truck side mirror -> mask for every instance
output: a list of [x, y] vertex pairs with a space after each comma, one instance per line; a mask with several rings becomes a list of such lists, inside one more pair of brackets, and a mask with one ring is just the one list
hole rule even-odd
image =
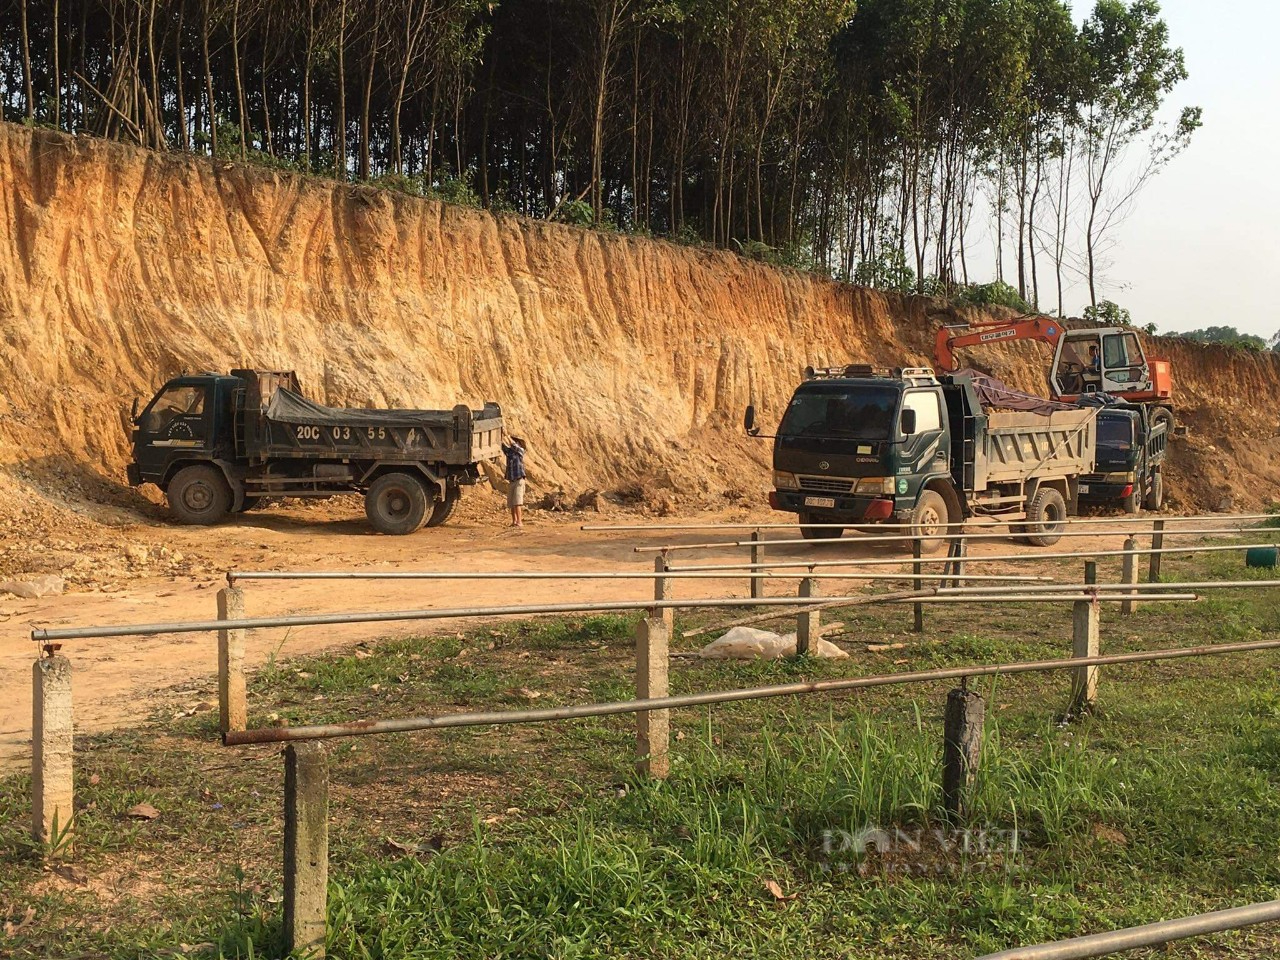
[[744, 430], [750, 436], [758, 436], [759, 432], [759, 428], [756, 424], [756, 410], [753, 404], [749, 404], [746, 408], [744, 418]]
[[916, 432], [917, 420], [916, 410], [908, 408], [903, 410], [901, 414], [900, 425], [901, 431], [904, 436], [911, 436]]
[[132, 401], [131, 412], [130, 418], [132, 423], [136, 423], [138, 419], [139, 407], [139, 402], [137, 397], [134, 397]]

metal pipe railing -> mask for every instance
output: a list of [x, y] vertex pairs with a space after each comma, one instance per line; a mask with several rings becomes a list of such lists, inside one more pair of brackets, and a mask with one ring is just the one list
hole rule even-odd
[[985, 955], [976, 960], [1084, 960], [1136, 949], [1155, 946], [1181, 940], [1280, 920], [1280, 899], [1267, 902], [1164, 921], [1051, 943], [1005, 950]]
[[915, 558], [882, 558], [834, 560], [812, 560], [776, 562], [688, 565], [668, 568], [673, 571], [719, 571], [756, 569], [811, 568], [890, 565], [913, 563], [938, 564], [952, 564], [961, 561], [967, 564], [982, 562], [1015, 562], [1033, 560], [1081, 559], [1088, 560], [1100, 557], [1120, 557], [1132, 554], [1137, 555], [1193, 553], [1244, 550], [1275, 547], [1274, 543], [1254, 544], [1204, 545], [1193, 547], [1141, 548], [1129, 551], [1123, 549], [1106, 551], [970, 555], [960, 558], [943, 556]]
[[[635, 579], [639, 580], [676, 579], [740, 580], [745, 579], [794, 579], [808, 575], [764, 572], [751, 574], [723, 575], [702, 572], [600, 571], [579, 572], [515, 571], [476, 572], [463, 571], [229, 571], [226, 576], [229, 583], [250, 580], [267, 581], [322, 580], [554, 580]], [[813, 575], [818, 578], [841, 579], [894, 580], [911, 579], [907, 576], [891, 573], [833, 573]], [[962, 579], [1004, 582], [1030, 582], [1052, 580], [1052, 576], [1030, 575], [965, 575]]]
[[[914, 534], [870, 535], [813, 540], [805, 538], [782, 538], [766, 540], [740, 540], [652, 546], [644, 545], [632, 547], [635, 553], [664, 553], [675, 551], [723, 548], [800, 545], [816, 546], [837, 544], [856, 545], [930, 540], [961, 541], [967, 542], [1008, 539], [1023, 535], [1010, 532], [992, 533], [949, 533], [933, 535]], [[1280, 534], [1280, 528], [1244, 527], [1188, 530], [1163, 530], [1164, 537], [1200, 535], [1223, 535], [1249, 533]], [[1115, 530], [1095, 531], [1065, 530], [1053, 534], [1059, 538], [1152, 535], [1155, 531], [1120, 528]]]
[[[408, 621], [580, 613], [630, 612], [648, 610], [771, 606], [788, 607], [812, 604], [811, 597], [765, 597], [761, 598], [720, 598], [697, 600], [647, 600], [586, 603], [426, 609], [398, 611], [375, 611], [158, 623], [31, 630], [31, 640], [38, 642], [222, 631], [233, 625], [236, 630]], [[940, 596], [937, 588], [918, 593], [914, 592], [879, 597], [859, 596], [831, 597], [828, 601], [847, 601], [851, 603], [891, 603], [1020, 602], [1072, 602], [1097, 596], [1083, 592], [1073, 595], [1060, 595]], [[1195, 595], [1145, 595], [1131, 594], [1124, 599], [1173, 600], [1197, 600]]]
[[435, 729], [527, 723], [606, 716], [817, 693], [846, 691], [892, 685], [1073, 669], [1084, 667], [1139, 663], [1280, 649], [1280, 638], [1269, 640], [1052, 660], [966, 666], [866, 677], [804, 682], [663, 697], [530, 710], [467, 713], [388, 720], [363, 720], [344, 723], [280, 728], [262, 728], [223, 734], [223, 743], [228, 746], [410, 732]]
[[[640, 532], [730, 530], [737, 529], [758, 530], [808, 528], [813, 529], [833, 528], [848, 529], [849, 523], [804, 524], [796, 522], [786, 523], [752, 523], [745, 522], [717, 524], [586, 524], [580, 525], [579, 530], [598, 532]], [[1193, 522], [1251, 522], [1277, 519], [1277, 514], [1235, 515], [1211, 514], [1204, 515], [1094, 518], [1064, 518], [1061, 522], [1071, 527], [1080, 525], [1141, 524]], [[991, 527], [1004, 525], [1005, 521], [964, 521], [944, 525], [949, 529], [955, 527]]]

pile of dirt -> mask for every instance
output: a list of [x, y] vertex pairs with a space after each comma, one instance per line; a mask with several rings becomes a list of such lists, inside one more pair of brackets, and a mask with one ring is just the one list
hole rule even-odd
[[[123, 486], [129, 404], [178, 372], [248, 366], [297, 370], [311, 396], [333, 405], [444, 406], [498, 400], [513, 427], [529, 440], [534, 496], [561, 490], [561, 503], [606, 506], [637, 497], [653, 513], [758, 498], [768, 484], [768, 444], [741, 436], [741, 412], [750, 401], [773, 423], [806, 363], [928, 363], [936, 325], [957, 319], [956, 311], [928, 298], [905, 298], [779, 270], [734, 255], [487, 213], [373, 189], [0, 124], [0, 524], [35, 538], [80, 540], [108, 526], [152, 520], [156, 506]], [[1174, 362], [1180, 410], [1192, 436], [1177, 448], [1169, 491], [1186, 508], [1258, 507], [1279, 491], [1280, 361], [1270, 356], [1156, 340]], [[1047, 354], [1041, 345], [1018, 345], [973, 359], [1016, 386], [1041, 391]]]

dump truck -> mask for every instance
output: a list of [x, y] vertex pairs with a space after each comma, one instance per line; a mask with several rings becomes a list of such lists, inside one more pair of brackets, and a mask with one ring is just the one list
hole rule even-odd
[[1152, 512], [1160, 510], [1164, 500], [1163, 464], [1166, 456], [1169, 431], [1168, 419], [1152, 415], [1152, 410], [1147, 405], [1121, 404], [1100, 407], [1097, 416], [1096, 472], [1080, 477], [1079, 495], [1082, 505], [1120, 505], [1127, 514], [1138, 514], [1143, 507]]
[[131, 417], [133, 458], [127, 469], [130, 485], [153, 484], [164, 491], [172, 514], [183, 523], [208, 525], [253, 508], [267, 497], [326, 497], [346, 493], [363, 493], [369, 523], [381, 533], [401, 535], [446, 522], [465, 488], [482, 480], [481, 462], [500, 454], [503, 423], [499, 405], [487, 402], [479, 411], [462, 404], [447, 410], [346, 409], [323, 406], [305, 398], [295, 372], [236, 369], [225, 375], [210, 373], [180, 376], [168, 381], [141, 410], [135, 400]]
[[[1095, 409], [1057, 409], [1050, 413], [986, 411], [971, 374], [937, 375], [928, 367], [883, 371], [861, 365], [805, 371], [805, 381], [795, 390], [774, 438], [772, 508], [797, 514], [801, 524], [832, 524], [802, 529], [805, 538], [839, 537], [844, 525], [860, 528], [883, 523], [899, 523], [923, 538], [926, 550], [940, 549], [948, 526], [979, 515], [1010, 523], [1011, 533], [1036, 546], [1057, 543], [1066, 517], [1077, 511], [1079, 478], [1095, 471]], [[748, 433], [759, 436], [753, 405], [744, 418]]]

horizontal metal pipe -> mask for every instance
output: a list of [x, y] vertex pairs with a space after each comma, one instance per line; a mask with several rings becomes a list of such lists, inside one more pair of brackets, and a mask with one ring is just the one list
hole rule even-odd
[[[259, 630], [271, 627], [315, 627], [351, 623], [390, 623], [407, 620], [460, 620], [472, 617], [512, 617], [559, 613], [625, 613], [638, 610], [677, 610], [728, 607], [794, 607], [814, 602], [808, 597], [723, 597], [706, 600], [613, 600], [596, 603], [551, 603], [501, 607], [459, 607], [425, 610], [400, 610], [305, 614], [289, 617], [249, 617], [233, 620], [195, 620], [166, 623], [138, 623], [107, 627], [67, 627], [53, 630], [39, 629], [31, 630], [31, 639], [43, 643], [53, 640], [89, 640], [107, 637], [149, 637], [164, 633], [210, 633], [233, 626], [238, 630]], [[967, 597], [936, 596], [937, 590], [931, 590], [903, 598], [884, 598], [861, 596], [833, 597], [829, 599], [882, 603], [954, 603]], [[1086, 593], [1075, 596], [981, 596], [983, 602], [1023, 602], [1052, 603], [1068, 600], [1090, 599]], [[1199, 599], [1189, 594], [1185, 597], [1163, 595], [1149, 599]], [[1127, 599], [1143, 599], [1130, 594]]]
[[992, 562], [1010, 562], [1055, 559], [1095, 559], [1101, 557], [1121, 557], [1130, 552], [1139, 555], [1232, 551], [1274, 547], [1273, 543], [1258, 544], [1204, 545], [1195, 547], [1139, 548], [1132, 551], [1120, 550], [1075, 552], [1002, 554], [994, 555], [970, 555], [960, 558], [941, 556], [920, 558], [885, 558], [794, 561], [726, 564], [686, 565], [669, 568], [674, 571], [717, 571], [763, 569], [806, 568], [895, 565], [918, 563], [933, 564]]
[[[1280, 585], [1280, 580], [1247, 580], [1237, 581], [1161, 582], [1157, 583], [1103, 583], [1099, 584], [1057, 583], [1050, 585], [1031, 585], [1018, 588], [1019, 592], [1028, 593], [1093, 592], [1130, 591], [1214, 589], [1256, 587], [1274, 588]], [[980, 596], [987, 593], [1009, 593], [1008, 588], [996, 587], [951, 588], [941, 587], [938, 594], [949, 594], [959, 591], [970, 596]], [[953, 575], [948, 574], [945, 579], [954, 579]]]
[[419, 731], [423, 730], [576, 719], [789, 696], [975, 677], [1054, 671], [1089, 666], [1111, 665], [1280, 649], [1280, 638], [1270, 640], [1078, 658], [955, 667], [858, 678], [805, 682], [646, 699], [516, 711], [481, 712], [387, 720], [364, 720], [345, 723], [282, 728], [263, 728], [223, 734], [223, 743], [227, 746]]
[[[979, 541], [1009, 539], [1019, 535], [1008, 532], [992, 533], [963, 533], [938, 536], [923, 536], [910, 534], [890, 535], [865, 535], [816, 541], [804, 538], [783, 538], [767, 540], [741, 540], [655, 546], [642, 545], [633, 547], [633, 553], [664, 553], [680, 551], [721, 548], [790, 545], [818, 546], [839, 544], [854, 545], [901, 542], [911, 542], [916, 540]], [[1163, 536], [1218, 535], [1255, 533], [1280, 535], [1280, 528], [1245, 527], [1186, 530], [1165, 530]], [[1123, 528], [1115, 530], [1095, 531], [1065, 530], [1056, 535], [1063, 538], [1113, 536], [1149, 536], [1155, 531]]]
[[[606, 532], [637, 532], [688, 531], [745, 529], [754, 530], [807, 528], [811, 529], [834, 528], [847, 529], [848, 524], [754, 523], [744, 523], [704, 524], [583, 524], [578, 528], [583, 531]], [[1206, 515], [1168, 516], [1140, 518], [1124, 517], [1102, 518], [1065, 518], [1062, 522], [1069, 526], [1086, 525], [1116, 525], [1153, 524], [1158, 521], [1166, 524], [1184, 522], [1217, 522], [1226, 523], [1260, 521], [1275, 519], [1276, 514], [1238, 515], [1210, 514]], [[964, 521], [945, 525], [948, 529], [967, 526], [986, 527], [1001, 525], [1000, 521]]]
[[[236, 629], [251, 629], [427, 620], [554, 614], [624, 612], [652, 609], [708, 608], [762, 606], [792, 606], [812, 602], [804, 597], [768, 597], [764, 598], [719, 598], [699, 600], [645, 600], [555, 604], [353, 612], [203, 621], [172, 622], [80, 628], [38, 629], [31, 632], [32, 640], [41, 641], [155, 635], [159, 634], [211, 632], [227, 628], [230, 622]], [[852, 596], [835, 599], [866, 599]]]
[[[400, 571], [369, 572], [361, 571], [260, 571], [238, 572], [227, 572], [227, 580], [232, 583], [249, 580], [268, 581], [313, 580], [509, 580], [638, 579], [642, 580], [667, 579], [794, 579], [809, 576], [803, 573], [779, 574], [765, 572], [733, 575], [699, 572], [603, 571], [577, 572], [490, 572]], [[1013, 582], [1026, 582], [1054, 579], [1048, 576], [1028, 575], [968, 575], [965, 579]], [[892, 573], [834, 574], [814, 574], [818, 578], [843, 579], [897, 580], [906, 576]]]
[[1164, 921], [1051, 943], [1010, 949], [986, 955], [977, 960], [1082, 960], [1245, 927], [1280, 920], [1280, 899], [1267, 902]]

